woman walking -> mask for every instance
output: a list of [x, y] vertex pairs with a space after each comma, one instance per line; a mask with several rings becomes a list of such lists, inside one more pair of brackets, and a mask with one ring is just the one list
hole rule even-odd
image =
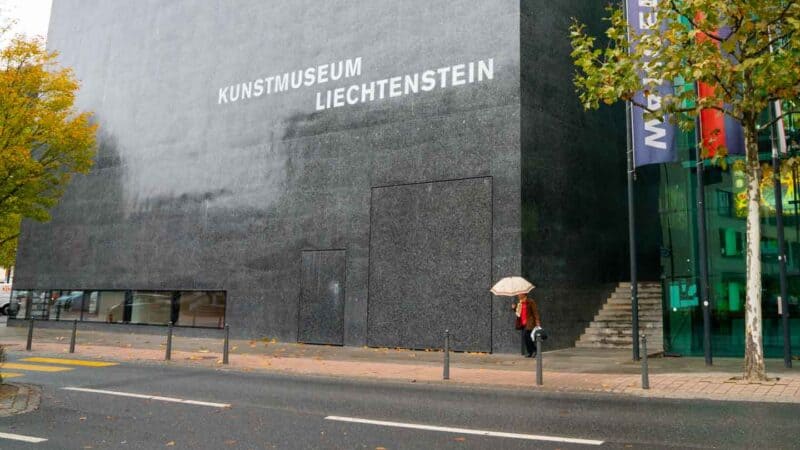
[[516, 328], [521, 330], [522, 335], [522, 339], [525, 344], [526, 352], [526, 357], [532, 357], [536, 355], [536, 348], [532, 338], [532, 331], [537, 327], [541, 327], [541, 323], [538, 308], [534, 300], [529, 298], [526, 293], [518, 294], [518, 302], [512, 306], [515, 311], [516, 317]]

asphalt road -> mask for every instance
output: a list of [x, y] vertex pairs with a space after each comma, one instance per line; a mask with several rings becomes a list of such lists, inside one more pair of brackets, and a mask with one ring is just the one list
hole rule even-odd
[[[36, 412], [0, 420], [0, 432], [46, 439], [38, 444], [0, 438], [1, 449], [79, 449], [83, 448], [300, 449], [458, 449], [481, 448], [503, 449], [542, 448], [799, 448], [796, 431], [800, 407], [795, 405], [647, 399], [602, 395], [581, 395], [404, 383], [389, 383], [205, 369], [159, 364], [124, 364], [108, 367], [72, 367], [72, 371], [46, 372], [19, 369], [16, 381], [43, 385], [42, 407]], [[65, 364], [19, 361], [26, 355], [12, 354], [11, 363], [70, 368]], [[129, 393], [169, 398], [152, 399], [114, 395]], [[475, 430], [514, 434], [487, 436], [472, 434]], [[564, 442], [557, 439], [579, 439], [603, 441], [595, 443]], [[420, 425], [453, 429], [423, 429], [407, 427]], [[230, 406], [198, 404], [191, 401], [226, 404]], [[100, 390], [105, 392], [68, 390], [64, 388]], [[382, 423], [350, 422], [363, 419]]]

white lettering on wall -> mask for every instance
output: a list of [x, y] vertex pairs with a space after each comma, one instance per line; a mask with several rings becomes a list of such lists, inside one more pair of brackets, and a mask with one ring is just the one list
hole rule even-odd
[[[443, 89], [494, 80], [494, 59], [473, 61], [360, 83], [334, 87], [325, 91], [315, 92], [315, 109], [319, 111], [387, 99], [428, 92], [438, 89]], [[217, 104], [228, 104], [312, 86], [361, 76], [363, 64], [361, 56], [277, 74], [233, 84], [219, 88], [217, 92]]]

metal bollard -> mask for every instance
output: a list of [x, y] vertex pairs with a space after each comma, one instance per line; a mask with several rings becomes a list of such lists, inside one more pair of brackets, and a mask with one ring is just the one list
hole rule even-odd
[[542, 340], [540, 335], [536, 332], [535, 339], [537, 353], [536, 360], [536, 384], [539, 386], [543, 385], [543, 379], [542, 356]]
[[73, 322], [70, 345], [69, 349], [69, 353], [74, 353], [75, 351], [76, 340], [77, 326], [77, 319], [74, 319]]
[[649, 378], [648, 367], [647, 344], [647, 340], [646, 335], [642, 335], [642, 385], [642, 389], [649, 389]]
[[450, 342], [449, 329], [445, 331], [444, 361], [443, 372], [443, 380], [450, 380]]
[[31, 351], [32, 347], [33, 332], [34, 326], [34, 320], [32, 317], [29, 322], [28, 334], [27, 338], [26, 349], [27, 351]]
[[224, 331], [224, 336], [223, 355], [222, 364], [229, 364], [229, 330], [230, 328], [228, 324], [225, 324]]
[[169, 361], [170, 359], [171, 361], [172, 340], [173, 334], [173, 323], [171, 320], [168, 325], [168, 331], [166, 349], [165, 360]]

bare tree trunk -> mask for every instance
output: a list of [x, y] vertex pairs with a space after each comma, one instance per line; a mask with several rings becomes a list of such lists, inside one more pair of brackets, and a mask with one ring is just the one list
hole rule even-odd
[[755, 128], [755, 124], [746, 124], [745, 129], [746, 162], [747, 200], [747, 244], [746, 271], [747, 277], [745, 313], [745, 350], [744, 379], [748, 381], [761, 381], [766, 380], [766, 374], [762, 338], [762, 319], [761, 296], [762, 281], [761, 264], [760, 191], [761, 169], [758, 159], [758, 151]]

